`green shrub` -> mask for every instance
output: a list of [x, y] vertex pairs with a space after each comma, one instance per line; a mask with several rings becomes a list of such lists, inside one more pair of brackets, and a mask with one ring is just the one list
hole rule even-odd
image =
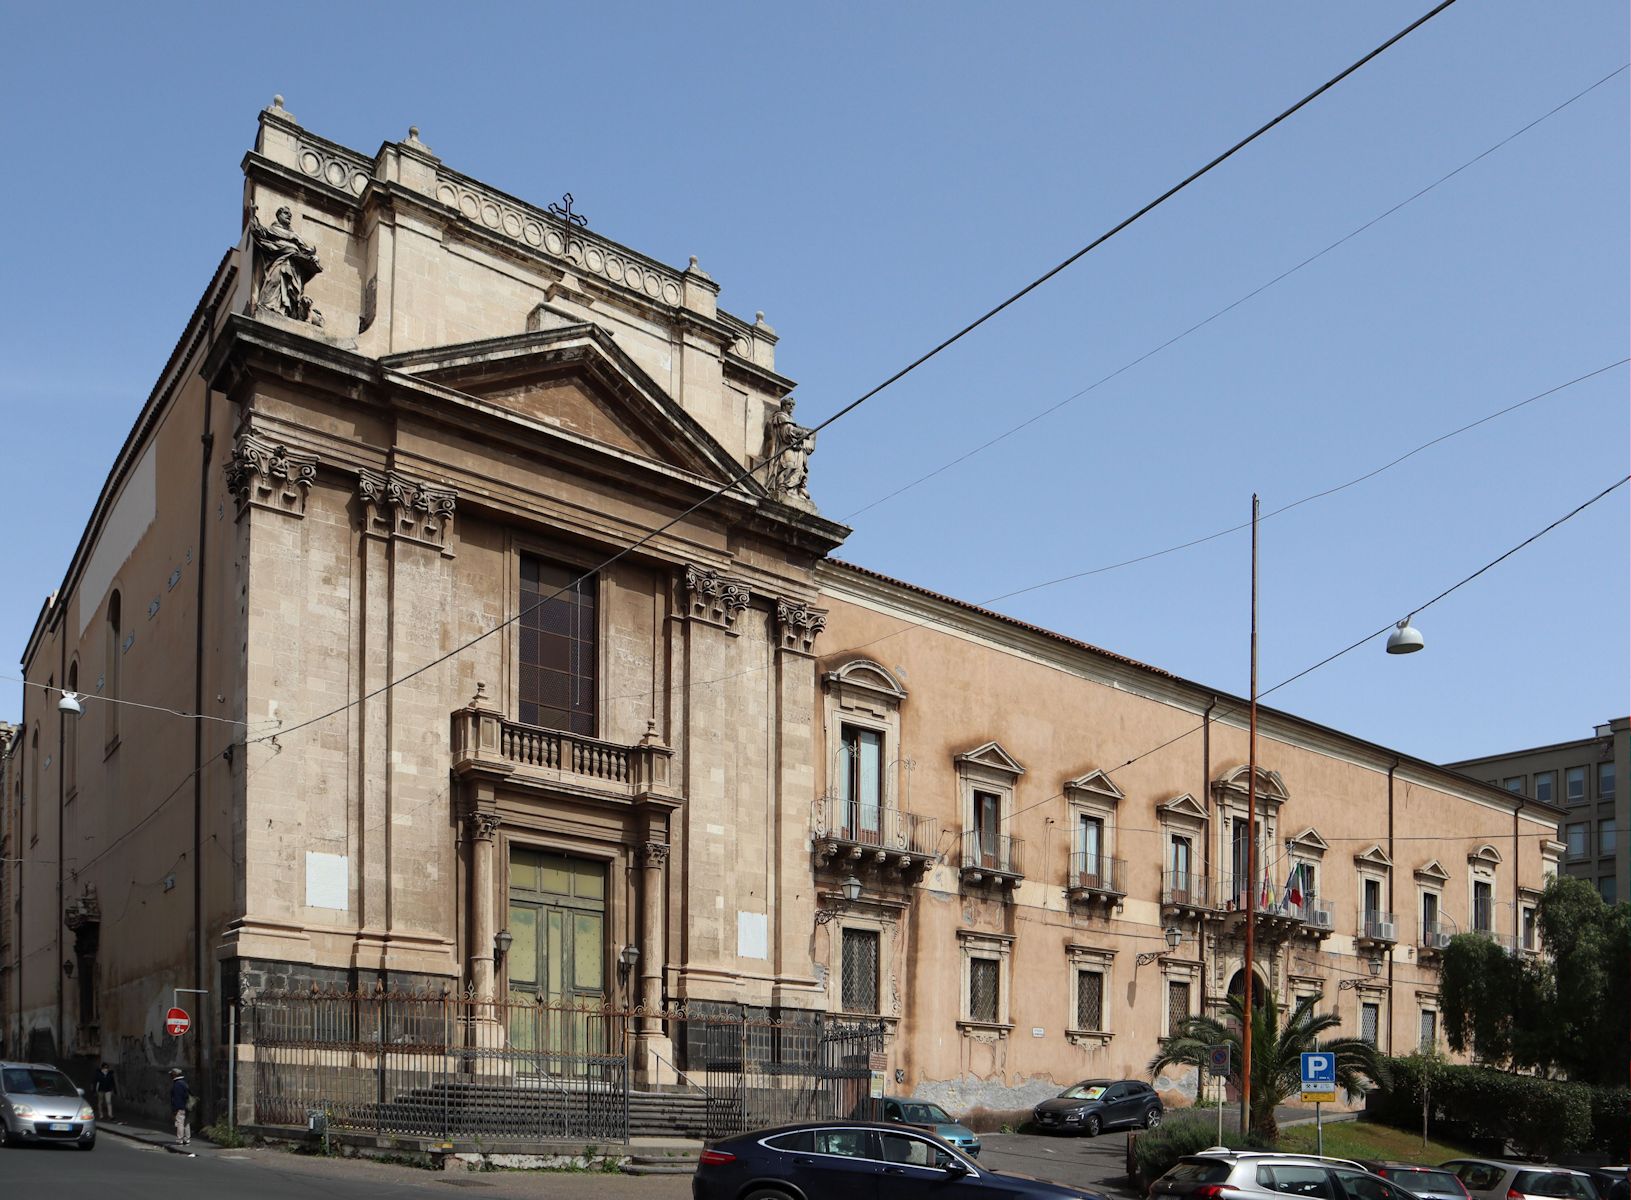
[[1421, 1124], [1423, 1075], [1431, 1073], [1429, 1096], [1433, 1121], [1455, 1124], [1466, 1137], [1497, 1139], [1514, 1144], [1522, 1153], [1552, 1158], [1584, 1150], [1612, 1151], [1615, 1132], [1624, 1146], [1627, 1089], [1608, 1089], [1479, 1067], [1436, 1062], [1413, 1056], [1389, 1060], [1390, 1078], [1368, 1105], [1372, 1118], [1399, 1128], [1418, 1130]]
[[198, 1131], [201, 1137], [223, 1148], [231, 1149], [247, 1147], [250, 1143], [249, 1139], [234, 1127], [227, 1125], [225, 1121], [202, 1128]]
[[[1181, 1112], [1169, 1115], [1159, 1128], [1136, 1135], [1133, 1150], [1137, 1179], [1144, 1188], [1165, 1173], [1182, 1158], [1218, 1144], [1215, 1116]], [[1222, 1144], [1234, 1148], [1265, 1148], [1261, 1140], [1231, 1129], [1225, 1129]]]
[[1631, 1156], [1631, 1087], [1593, 1087], [1591, 1099], [1591, 1149], [1607, 1154], [1610, 1162], [1625, 1163]]

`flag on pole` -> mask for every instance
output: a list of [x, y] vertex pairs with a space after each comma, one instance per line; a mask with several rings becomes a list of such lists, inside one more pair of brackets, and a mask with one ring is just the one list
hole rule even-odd
[[1300, 908], [1303, 901], [1303, 896], [1300, 886], [1301, 864], [1293, 864], [1282, 895], [1282, 904], [1288, 904], [1294, 908]]

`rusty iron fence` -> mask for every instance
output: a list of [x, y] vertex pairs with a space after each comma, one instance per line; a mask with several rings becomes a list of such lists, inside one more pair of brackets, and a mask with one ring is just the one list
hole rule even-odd
[[658, 1032], [671, 1039], [686, 1092], [702, 1092], [707, 1136], [717, 1137], [771, 1124], [864, 1114], [874, 1070], [881, 1066], [885, 1024], [880, 1020], [837, 1020], [818, 1013], [786, 1014], [781, 1020], [754, 1013], [653, 1012], [602, 1005], [483, 999], [466, 994], [264, 992], [242, 1002], [239, 1028], [245, 1047], [244, 1077], [254, 1124], [310, 1128], [319, 1117], [330, 1130], [467, 1143], [626, 1142], [630, 1134], [631, 1060], [640, 1057], [634, 1034]]

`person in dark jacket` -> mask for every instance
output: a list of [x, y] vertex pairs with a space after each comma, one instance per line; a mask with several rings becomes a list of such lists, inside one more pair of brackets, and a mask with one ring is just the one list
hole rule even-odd
[[113, 1116], [113, 1098], [117, 1090], [115, 1077], [111, 1066], [106, 1062], [102, 1062], [95, 1077], [94, 1088], [97, 1105], [97, 1117], [111, 1120]]
[[184, 1146], [190, 1144], [190, 1128], [188, 1122], [188, 1109], [191, 1097], [189, 1087], [181, 1068], [171, 1068], [170, 1073], [171, 1084], [170, 1095], [170, 1105], [172, 1109], [177, 1144]]

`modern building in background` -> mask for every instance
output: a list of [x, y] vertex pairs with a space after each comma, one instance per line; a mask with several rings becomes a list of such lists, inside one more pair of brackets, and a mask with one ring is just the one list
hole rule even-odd
[[1631, 901], [1631, 863], [1624, 846], [1631, 806], [1631, 718], [1622, 717], [1597, 726], [1591, 737], [1445, 764], [1515, 794], [1562, 806], [1566, 814], [1559, 825], [1559, 839], [1566, 847], [1562, 867], [1563, 873], [1593, 882], [1607, 902]]
[[[125, 1103], [161, 1108], [165, 1067], [185, 1062], [208, 1100], [220, 1094], [230, 1013], [244, 997], [332, 988], [501, 997], [520, 1006], [639, 1006], [625, 1046], [629, 1076], [641, 1088], [707, 1075], [689, 1023], [757, 1014], [778, 1030], [772, 1057], [805, 1029], [864, 1019], [879, 1027], [891, 1089], [969, 1107], [1017, 1108], [1083, 1076], [1142, 1076], [1163, 1034], [1243, 990], [1245, 914], [1259, 913], [1254, 992], [1339, 1012], [1344, 1030], [1399, 1052], [1438, 1042], [1438, 958], [1459, 930], [1525, 947], [1527, 911], [1560, 856], [1555, 805], [1265, 707], [1257, 776], [1247, 777], [1246, 702], [1226, 692], [832, 558], [850, 531], [819, 514], [810, 489], [811, 436], [797, 424], [770, 325], [719, 308], [720, 287], [695, 262], [677, 270], [451, 169], [414, 133], [367, 156], [312, 134], [275, 102], [243, 163], [242, 240], [224, 254], [97, 497], [82, 538], [24, 646], [25, 704], [4, 828], [15, 858], [2, 1030], [8, 1052], [115, 1062]], [[527, 1031], [482, 1019], [458, 1027], [472, 1054], [496, 1054]], [[165, 1034], [165, 1012], [180, 998], [196, 1017], [185, 1041]], [[1194, 1097], [1192, 1072], [1156, 1081], [1174, 1104]], [[59, 711], [62, 691], [82, 695], [82, 716]]]

